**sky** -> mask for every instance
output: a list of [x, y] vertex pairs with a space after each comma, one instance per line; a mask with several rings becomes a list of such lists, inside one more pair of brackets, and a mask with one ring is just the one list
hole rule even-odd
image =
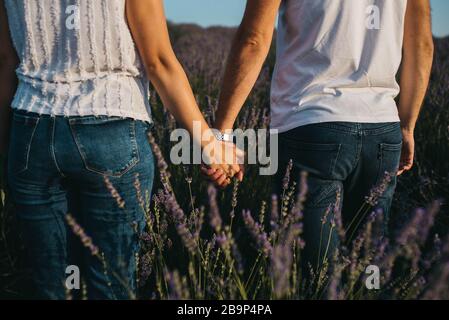
[[[239, 24], [242, 17], [246, 1], [244, 0], [164, 0], [167, 18], [171, 21], [181, 23], [195, 23], [205, 27], [213, 25], [230, 26], [235, 26]], [[449, 0], [431, 0], [433, 16], [433, 31], [435, 35], [440, 37], [449, 35]]]

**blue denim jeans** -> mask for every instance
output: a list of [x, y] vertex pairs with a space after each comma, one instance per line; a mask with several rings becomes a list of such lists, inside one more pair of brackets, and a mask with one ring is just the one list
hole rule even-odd
[[[378, 123], [374, 124], [334, 122], [302, 126], [279, 135], [279, 142], [280, 168], [276, 181], [276, 188], [279, 194], [283, 191], [280, 188], [288, 161], [293, 159], [292, 179], [299, 180], [300, 172], [308, 172], [307, 182], [308, 188], [307, 198], [304, 208], [304, 233], [305, 247], [302, 257], [304, 263], [303, 267], [317, 269], [326, 259], [330, 260], [334, 251], [340, 245], [336, 227], [332, 227], [334, 210], [341, 212], [343, 226], [346, 230], [346, 241], [351, 234], [356, 234], [362, 206], [370, 213], [374, 208], [366, 204], [366, 197], [370, 195], [374, 187], [384, 184], [383, 191], [377, 195], [377, 202], [375, 206], [383, 211], [385, 225], [384, 230], [387, 224], [392, 200], [396, 184], [396, 174], [399, 164], [402, 145], [402, 135], [399, 123]], [[385, 173], [392, 174], [391, 181], [387, 182]]]
[[[145, 224], [145, 217], [141, 199], [151, 190], [154, 177], [154, 162], [151, 148], [147, 139], [149, 124], [140, 121], [105, 116], [67, 117], [57, 117], [14, 111], [8, 160], [8, 185], [22, 229], [37, 298], [46, 299], [66, 299], [66, 267], [75, 264], [80, 268], [89, 299], [131, 299], [136, 292], [136, 258], [139, 248], [139, 235]], [[80, 236], [74, 234], [66, 221], [68, 212], [75, 219], [99, 250], [99, 254], [92, 256], [92, 250], [82, 245]], [[105, 184], [106, 177], [110, 182], [109, 187]]]

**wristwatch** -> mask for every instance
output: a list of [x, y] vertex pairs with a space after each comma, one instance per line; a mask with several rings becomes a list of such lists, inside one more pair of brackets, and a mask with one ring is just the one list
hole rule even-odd
[[223, 133], [218, 130], [215, 129], [214, 132], [214, 134], [217, 140], [219, 141], [232, 142], [233, 144], [234, 140], [234, 135], [226, 133]]

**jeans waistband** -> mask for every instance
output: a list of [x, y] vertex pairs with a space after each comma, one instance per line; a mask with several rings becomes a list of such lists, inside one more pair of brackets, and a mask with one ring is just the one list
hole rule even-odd
[[341, 132], [352, 134], [375, 135], [383, 134], [389, 132], [400, 129], [400, 122], [375, 123], [363, 123], [341, 122], [328, 122], [326, 123], [313, 124], [309, 126], [316, 126], [321, 128], [325, 128]]
[[24, 118], [36, 119], [41, 118], [47, 118], [66, 119], [72, 124], [90, 124], [106, 122], [113, 121], [126, 120], [137, 121], [146, 124], [149, 128], [153, 128], [153, 123], [148, 121], [138, 120], [131, 118], [124, 118], [115, 116], [99, 115], [74, 116], [61, 116], [57, 115], [57, 116], [46, 114], [40, 114], [33, 112], [31, 112], [24, 110], [13, 109], [13, 116]]

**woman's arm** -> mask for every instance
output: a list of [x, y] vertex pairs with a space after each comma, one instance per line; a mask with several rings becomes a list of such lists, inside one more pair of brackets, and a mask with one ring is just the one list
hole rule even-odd
[[17, 78], [15, 71], [19, 62], [16, 52], [11, 41], [7, 19], [6, 11], [3, 0], [0, 0], [0, 79], [0, 156], [4, 156], [7, 151], [9, 137], [10, 119], [11, 110], [10, 106], [16, 91], [17, 85]]
[[[126, 0], [126, 12], [129, 26], [150, 80], [160, 96], [165, 107], [172, 113], [179, 123], [193, 135], [193, 122], [201, 123], [201, 132], [203, 133], [210, 129], [201, 112], [198, 107], [188, 80], [186, 75], [175, 55], [171, 45], [163, 6], [163, 0]], [[229, 173], [232, 168], [231, 176], [240, 171], [239, 165], [221, 166], [221, 167], [225, 172]], [[198, 141], [198, 137], [194, 137], [203, 148], [211, 142], [209, 141]]]

